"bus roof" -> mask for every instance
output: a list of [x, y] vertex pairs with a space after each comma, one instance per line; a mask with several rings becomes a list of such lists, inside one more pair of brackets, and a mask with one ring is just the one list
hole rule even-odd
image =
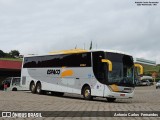
[[55, 51], [48, 53], [52, 55], [57, 54], [66, 54], [77, 53], [81, 53], [88, 52], [88, 50], [80, 49], [69, 49], [71, 50], [67, 50]]
[[99, 51], [110, 52], [114, 53], [123, 54], [131, 56], [132, 55], [119, 51], [113, 50], [99, 49], [91, 50], [77, 49], [72, 49], [68, 50], [63, 50], [57, 51], [49, 52], [49, 54], [39, 55], [27, 55], [24, 57], [28, 57], [41, 56], [55, 55], [64, 54], [69, 54], [80, 53], [93, 52]]

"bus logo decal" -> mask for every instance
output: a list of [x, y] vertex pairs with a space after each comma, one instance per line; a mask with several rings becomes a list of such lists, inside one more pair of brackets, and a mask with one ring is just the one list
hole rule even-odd
[[73, 70], [66, 70], [62, 72], [61, 76], [62, 78], [68, 76], [72, 76], [73, 74]]
[[60, 69], [48, 69], [47, 72], [48, 75], [51, 74], [57, 75], [55, 74], [59, 75], [60, 73]]

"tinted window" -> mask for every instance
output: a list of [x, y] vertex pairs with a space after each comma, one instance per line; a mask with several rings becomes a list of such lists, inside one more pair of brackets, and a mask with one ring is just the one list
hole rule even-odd
[[[133, 81], [133, 61], [132, 57], [127, 55], [115, 53], [107, 52], [98, 51], [100, 52], [93, 52], [92, 56], [93, 58], [93, 68], [94, 74], [97, 80], [101, 83], [110, 85], [111, 84], [116, 84], [120, 86], [127, 86], [129, 87], [134, 86]], [[111, 61], [112, 63], [112, 71], [108, 71], [108, 64], [101, 61], [103, 59], [107, 59]]]
[[24, 60], [24, 66], [22, 67], [26, 68], [30, 68], [47, 67], [60, 67], [64, 66], [69, 67], [90, 67], [91, 65], [91, 53], [81, 53], [79, 54], [74, 54], [58, 55], [54, 55], [44, 56], [30, 57], [26, 57]]
[[4, 81], [4, 83], [11, 83], [11, 78], [6, 78]]
[[12, 83], [12, 85], [20, 85], [20, 78], [13, 78]]
[[108, 77], [106, 75], [108, 74], [104, 74], [108, 71], [106, 71], [107, 69], [107, 64], [106, 64], [100, 61], [103, 59], [104, 59], [104, 52], [98, 51], [97, 52], [93, 52], [92, 54], [93, 64], [93, 71], [96, 78], [100, 83], [105, 83], [108, 81], [104, 80]]

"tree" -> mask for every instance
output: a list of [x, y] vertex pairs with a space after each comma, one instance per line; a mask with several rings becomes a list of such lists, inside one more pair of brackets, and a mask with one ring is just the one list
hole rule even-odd
[[18, 50], [12, 50], [9, 52], [10, 56], [14, 57], [18, 57], [20, 53], [19, 52]]
[[5, 55], [5, 54], [1, 49], [0, 51], [0, 58], [4, 57]]

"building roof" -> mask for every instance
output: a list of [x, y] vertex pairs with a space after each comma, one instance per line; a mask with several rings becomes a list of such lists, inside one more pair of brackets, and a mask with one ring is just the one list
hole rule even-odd
[[142, 58], [134, 58], [134, 62], [137, 63], [139, 63], [147, 65], [151, 65], [156, 66], [156, 61], [144, 59]]
[[4, 60], [0, 60], [0, 69], [6, 69], [19, 70], [21, 69], [22, 63], [21, 61], [16, 61]]

